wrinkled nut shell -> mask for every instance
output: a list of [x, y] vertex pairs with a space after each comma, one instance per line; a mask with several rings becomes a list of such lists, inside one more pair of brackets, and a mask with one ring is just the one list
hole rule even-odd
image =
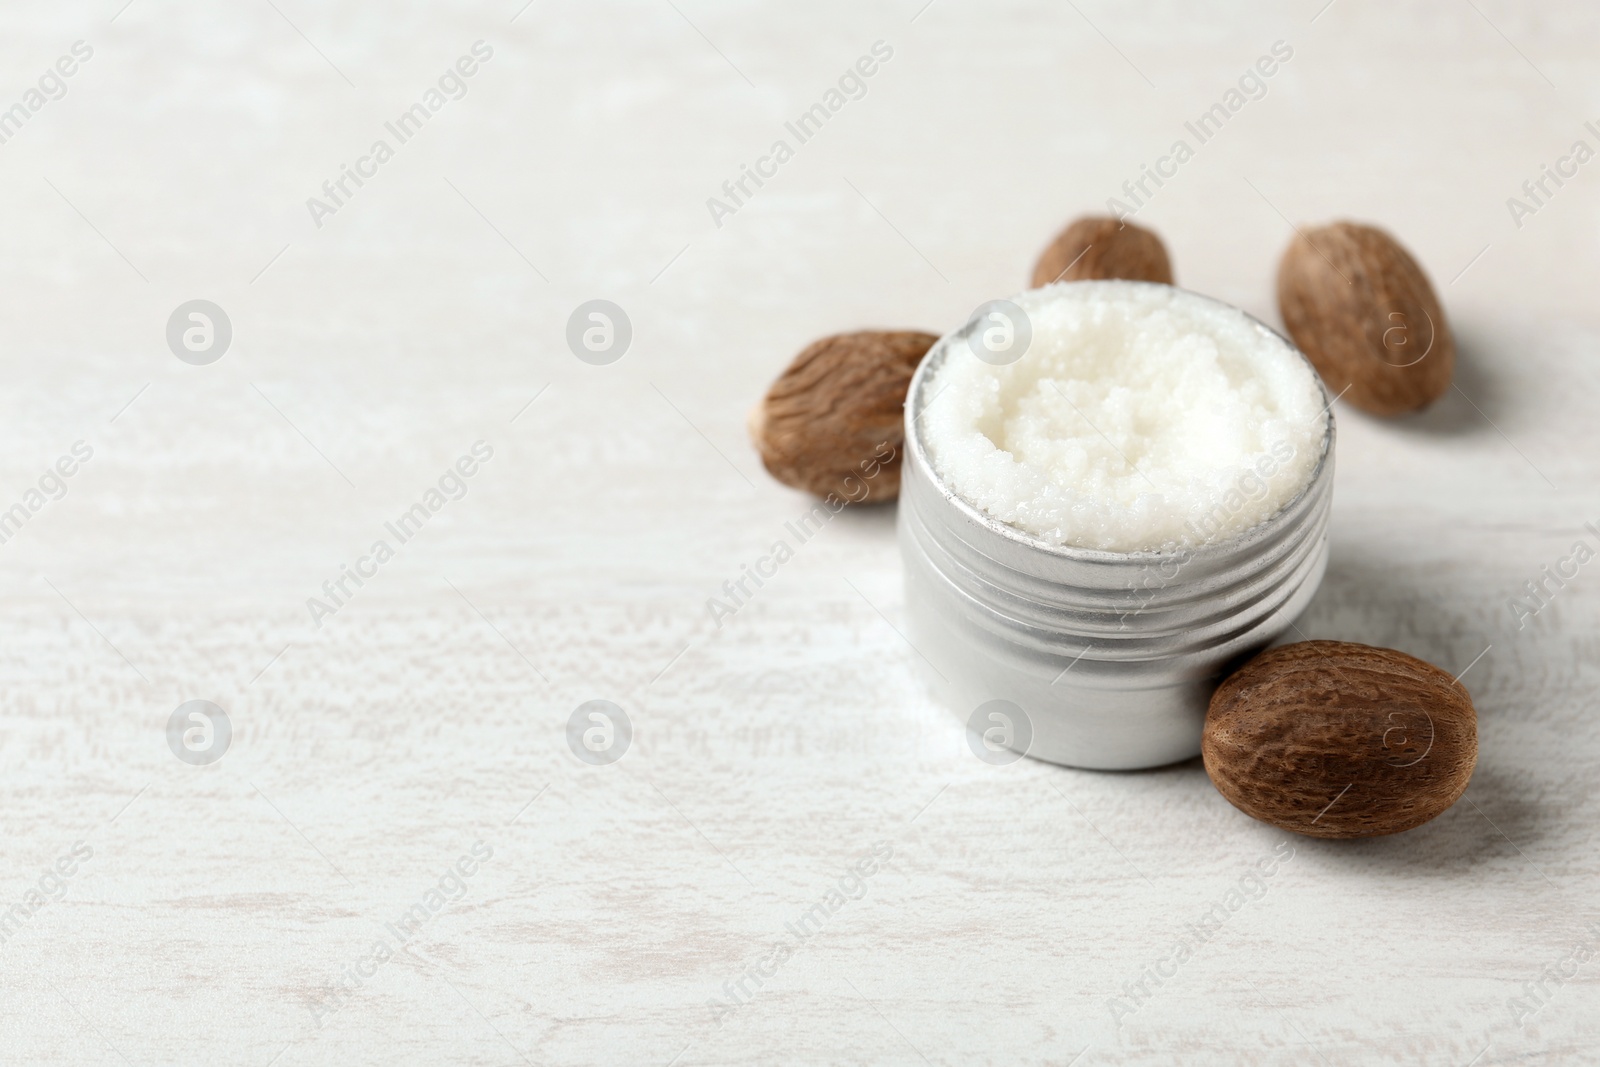
[[831, 494], [855, 502], [892, 500], [898, 495], [904, 434], [903, 409], [912, 373], [938, 337], [915, 331], [865, 331], [827, 337], [808, 346], [793, 361], [750, 414], [749, 430], [766, 468], [778, 481], [825, 498]]
[[1222, 683], [1212, 697], [1204, 727], [1202, 753], [1206, 770], [1221, 795], [1247, 815], [1289, 831], [1321, 838], [1356, 838], [1392, 834], [1418, 827], [1449, 808], [1465, 791], [1477, 758], [1476, 717], [1468, 692], [1441, 669], [1398, 651], [1350, 643], [1318, 640], [1283, 646], [1258, 655]]
[[1109, 279], [1137, 280], [1173, 284], [1173, 274], [1168, 254], [1160, 238], [1150, 230], [1110, 217], [1082, 217], [1069, 224], [1042, 253], [1034, 269], [1030, 287], [1037, 288], [1058, 281]]
[[1449, 389], [1455, 361], [1455, 346], [1441, 306], [1425, 273], [1398, 241], [1380, 229], [1347, 221], [1301, 231], [1287, 248], [1278, 270], [1278, 302], [1289, 335], [1315, 366], [1330, 389], [1363, 410], [1379, 415], [1396, 415], [1423, 408]]

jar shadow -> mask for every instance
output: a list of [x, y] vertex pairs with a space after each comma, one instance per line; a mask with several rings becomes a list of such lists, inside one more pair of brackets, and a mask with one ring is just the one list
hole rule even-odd
[[1491, 601], [1501, 592], [1498, 586], [1476, 593], [1462, 587], [1486, 578], [1479, 572], [1432, 569], [1425, 572], [1399, 562], [1385, 561], [1363, 544], [1333, 540], [1325, 577], [1310, 604], [1278, 644], [1311, 639], [1339, 640], [1396, 649], [1423, 660], [1457, 676], [1471, 668], [1462, 681], [1472, 695], [1479, 718], [1499, 716], [1505, 710], [1483, 678], [1495, 668], [1493, 651], [1483, 656], [1489, 646], [1502, 640], [1499, 632], [1468, 627], [1455, 604]]
[[[1489, 600], [1461, 589], [1475, 575], [1440, 571], [1421, 571], [1384, 560], [1359, 544], [1333, 543], [1326, 575], [1313, 601], [1279, 643], [1313, 639], [1344, 640], [1398, 649], [1456, 674], [1469, 667], [1474, 673], [1463, 680], [1472, 694], [1480, 726], [1485, 722], [1516, 715], [1503, 692], [1485, 678], [1493, 669], [1492, 655], [1476, 660], [1498, 636], [1459, 625], [1460, 613], [1446, 605]], [[1367, 839], [1329, 840], [1293, 835], [1296, 845], [1336, 862], [1426, 877], [1467, 876], [1485, 862], [1519, 867], [1540, 886], [1547, 876], [1531, 858], [1551, 832], [1554, 813], [1538, 798], [1549, 787], [1520, 766], [1514, 769], [1498, 760], [1496, 749], [1479, 746], [1479, 761], [1465, 793], [1452, 807], [1425, 825], [1399, 834]], [[1203, 765], [1197, 760], [1174, 767], [1204, 777]]]

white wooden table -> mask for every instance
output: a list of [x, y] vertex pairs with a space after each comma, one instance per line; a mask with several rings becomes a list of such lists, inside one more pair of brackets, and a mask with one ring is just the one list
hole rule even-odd
[[[1137, 10], [1112, 4], [569, 2], [435, 4], [93, 0], [0, 12], [0, 108], [24, 104], [0, 147], [1, 510], [22, 505], [1, 548], [0, 1062], [55, 1064], [1425, 1063], [1600, 1062], [1600, 965], [1569, 954], [1596, 929], [1600, 564], [1590, 564], [1520, 631], [1507, 601], [1600, 521], [1598, 163], [1589, 163], [1517, 221], [1505, 201], [1584, 138], [1600, 97], [1592, 9], [1483, 0], [1384, 13], [1348, 0]], [[766, 477], [744, 436], [743, 413], [795, 350], [824, 333], [872, 325], [947, 330], [983, 300], [1015, 292], [1053, 230], [1136, 179], [1277, 40], [1294, 55], [1138, 212], [1169, 241], [1181, 283], [1274, 320], [1273, 269], [1295, 223], [1353, 216], [1391, 227], [1432, 272], [1461, 341], [1459, 388], [1422, 417], [1382, 423], [1342, 408], [1331, 569], [1302, 631], [1398, 647], [1465, 676], [1480, 713], [1481, 763], [1463, 802], [1419, 831], [1360, 844], [1293, 840], [1232, 810], [1196, 763], [1134, 775], [981, 764], [918, 687], [904, 640], [892, 507], [846, 511], [718, 629], [705, 608], [809, 503]], [[634, 336], [620, 361], [590, 366], [567, 349], [567, 318], [592, 298], [625, 308]], [[619, 704], [635, 732], [620, 762], [590, 766], [567, 746], [567, 718], [590, 699]], [[233, 339], [208, 366], [176, 359], [164, 331], [176, 308], [202, 298], [226, 312]], [[190, 700], [214, 701], [232, 726], [226, 754], [204, 766], [176, 758], [166, 724]], [[893, 52], [803, 145], [786, 129], [880, 41]], [[404, 545], [387, 529], [481, 441], [493, 451]], [[403, 144], [386, 129], [481, 40], [493, 53], [447, 89]], [[706, 205], [746, 164], [772, 175], [717, 220]], [[368, 172], [315, 219], [307, 203], [345, 164]], [[1193, 956], [1124, 1000], [1184, 936]], [[371, 575], [333, 604], [321, 590], [348, 566]], [[45, 473], [79, 441], [93, 456], [59, 481]], [[79, 40], [93, 51], [67, 78], [46, 77]]]

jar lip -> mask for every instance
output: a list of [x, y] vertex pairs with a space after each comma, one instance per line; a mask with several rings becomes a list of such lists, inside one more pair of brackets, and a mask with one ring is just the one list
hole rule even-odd
[[[1115, 284], [1175, 289], [1244, 316], [1255, 328], [1279, 339], [1306, 365], [1325, 403], [1322, 412], [1327, 415], [1319, 457], [1307, 479], [1295, 496], [1267, 518], [1225, 540], [1192, 547], [1122, 551], [1089, 548], [1051, 543], [988, 514], [959, 495], [941, 476], [928, 457], [917, 423], [930, 403], [922, 399], [928, 381], [958, 340], [964, 339], [974, 324], [971, 318], [938, 339], [923, 358], [913, 375], [904, 409], [906, 460], [918, 463], [944, 499], [960, 511], [964, 517], [992, 534], [1021, 547], [1069, 561], [1105, 564], [1170, 560], [1219, 559], [1232, 555], [1295, 512], [1322, 479], [1334, 450], [1336, 432], [1333, 402], [1318, 370], [1291, 339], [1245, 310], [1202, 293], [1165, 283], [1118, 279]], [[1098, 286], [1109, 280], [1078, 280], [1052, 283], [1023, 293], [1069, 286]]]

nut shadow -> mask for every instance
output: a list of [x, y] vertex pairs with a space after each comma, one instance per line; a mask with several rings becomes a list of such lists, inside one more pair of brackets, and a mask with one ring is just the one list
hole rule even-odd
[[835, 520], [842, 525], [871, 536], [883, 535], [892, 543], [895, 536], [897, 517], [897, 500], [852, 503], [840, 510]]
[[[1429, 823], [1398, 834], [1358, 839], [1323, 839], [1285, 831], [1297, 850], [1357, 875], [1414, 877], [1429, 880], [1479, 878], [1486, 862], [1524, 870], [1532, 885], [1544, 888], [1547, 875], [1531, 858], [1554, 828], [1554, 815], [1538, 802], [1536, 785], [1527, 781], [1526, 776], [1497, 766], [1492, 752], [1483, 754], [1463, 797]], [[1186, 787], [1207, 793], [1204, 803], [1215, 809], [1220, 831], [1250, 835], [1268, 826], [1230, 805], [1212, 786], [1199, 757], [1148, 771], [1106, 771], [1078, 772], [1100, 775], [1161, 775], [1186, 780]]]
[[[1462, 592], [1463, 583], [1492, 580], [1483, 575], [1406, 567], [1384, 559], [1367, 544], [1333, 543], [1327, 571], [1315, 598], [1279, 643], [1313, 639], [1335, 639], [1398, 649], [1457, 674], [1501, 635], [1469, 626], [1455, 605], [1493, 597], [1498, 587], [1480, 595]], [[1368, 839], [1332, 840], [1295, 836], [1296, 846], [1351, 868], [1432, 878], [1469, 876], [1481, 862], [1512, 863], [1525, 869], [1535, 885], [1544, 886], [1544, 876], [1527, 856], [1551, 833], [1557, 815], [1539, 800], [1549, 785], [1501, 762], [1493, 748], [1479, 750], [1478, 763], [1465, 793], [1452, 807], [1427, 824], [1399, 834]], [[1472, 691], [1479, 722], [1517, 714], [1499, 687], [1486, 684], [1481, 674], [1463, 679]], [[1487, 674], [1494, 666], [1488, 658], [1471, 668]], [[1202, 778], [1205, 772], [1196, 760], [1195, 768]]]
[[[1465, 793], [1448, 809], [1429, 822], [1405, 832], [1379, 837], [1352, 839], [1323, 839], [1282, 830], [1300, 851], [1358, 877], [1409, 878], [1434, 881], [1482, 878], [1485, 864], [1490, 863], [1525, 876], [1531, 888], [1546, 889], [1548, 874], [1535, 861], [1543, 841], [1560, 832], [1558, 814], [1539, 801], [1543, 785], [1522, 772], [1499, 763], [1493, 750], [1480, 750], [1479, 761]], [[1200, 756], [1176, 763], [1144, 770], [1094, 770], [1054, 767], [1065, 774], [1110, 777], [1130, 776], [1167, 778], [1192, 791], [1207, 823], [1214, 819], [1217, 832], [1228, 837], [1257, 835], [1269, 826], [1233, 807], [1211, 784]]]
[[1456, 351], [1453, 385], [1441, 397], [1422, 411], [1395, 417], [1372, 416], [1341, 403], [1340, 417], [1376, 420], [1405, 433], [1432, 436], [1461, 436], [1499, 433], [1495, 428], [1509, 415], [1504, 380], [1490, 371], [1485, 338], [1467, 331], [1455, 335]]
[[1482, 876], [1482, 865], [1489, 862], [1523, 869], [1533, 885], [1544, 889], [1546, 875], [1529, 856], [1550, 833], [1553, 821], [1523, 776], [1495, 766], [1493, 754], [1480, 752], [1480, 761], [1464, 795], [1453, 806], [1428, 823], [1405, 832], [1375, 838], [1336, 840], [1295, 837], [1296, 847], [1334, 862], [1346, 863], [1353, 869], [1434, 879]]

